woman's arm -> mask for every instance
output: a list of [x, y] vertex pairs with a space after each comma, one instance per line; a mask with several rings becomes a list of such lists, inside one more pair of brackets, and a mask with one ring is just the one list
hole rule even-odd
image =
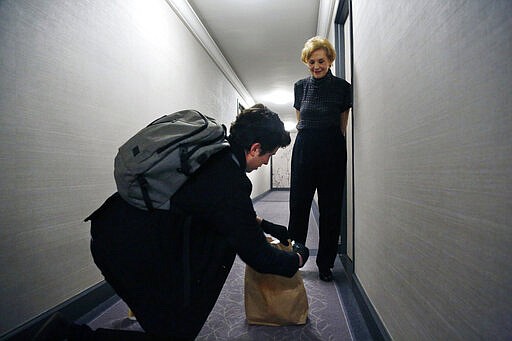
[[301, 121], [300, 120], [300, 111], [296, 109], [295, 112], [296, 110], [297, 122]]
[[347, 109], [347, 110], [341, 113], [341, 131], [344, 137], [345, 135], [346, 137], [346, 130], [348, 122], [349, 110], [351, 109]]

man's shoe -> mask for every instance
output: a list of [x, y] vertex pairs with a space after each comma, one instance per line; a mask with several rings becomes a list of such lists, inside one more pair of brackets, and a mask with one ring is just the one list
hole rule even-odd
[[57, 312], [50, 317], [38, 331], [32, 340], [33, 341], [54, 341], [65, 340], [68, 336], [69, 331], [71, 327], [72, 323], [67, 320], [61, 312]]
[[329, 269], [325, 270], [320, 270], [319, 272], [319, 276], [320, 280], [327, 282], [329, 282], [333, 281], [333, 278], [332, 271]]

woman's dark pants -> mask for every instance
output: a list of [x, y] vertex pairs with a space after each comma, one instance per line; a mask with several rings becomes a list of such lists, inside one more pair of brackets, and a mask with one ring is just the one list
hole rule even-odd
[[338, 248], [338, 241], [340, 233], [343, 194], [346, 171], [346, 143], [339, 127], [325, 129], [304, 129], [299, 131], [293, 149], [291, 171], [289, 232], [292, 239], [305, 245], [308, 229], [310, 211], [315, 189], [318, 193], [319, 221], [319, 242], [316, 263], [321, 272], [333, 267]]

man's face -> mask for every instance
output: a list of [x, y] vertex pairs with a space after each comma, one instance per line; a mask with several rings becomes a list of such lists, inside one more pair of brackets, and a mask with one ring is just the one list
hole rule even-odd
[[261, 147], [259, 143], [255, 143], [257, 144], [253, 144], [250, 151], [246, 153], [246, 172], [251, 172], [255, 170], [264, 164], [267, 165], [271, 156], [277, 152], [278, 148], [275, 148], [273, 151], [261, 154]]

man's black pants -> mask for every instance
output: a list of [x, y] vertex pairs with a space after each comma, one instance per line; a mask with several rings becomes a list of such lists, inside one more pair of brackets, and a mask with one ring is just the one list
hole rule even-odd
[[[177, 242], [182, 232], [176, 228], [170, 228], [171, 218], [168, 211], [159, 211], [151, 213], [140, 210], [135, 210], [116, 194], [91, 216], [91, 251], [95, 262], [107, 281], [135, 314], [139, 323], [146, 332], [99, 329], [91, 332], [81, 328], [82, 336], [76, 340], [193, 340], [200, 330], [206, 318], [197, 315], [193, 317], [183, 310], [183, 287], [181, 243]], [[207, 316], [208, 311], [202, 315]]]

